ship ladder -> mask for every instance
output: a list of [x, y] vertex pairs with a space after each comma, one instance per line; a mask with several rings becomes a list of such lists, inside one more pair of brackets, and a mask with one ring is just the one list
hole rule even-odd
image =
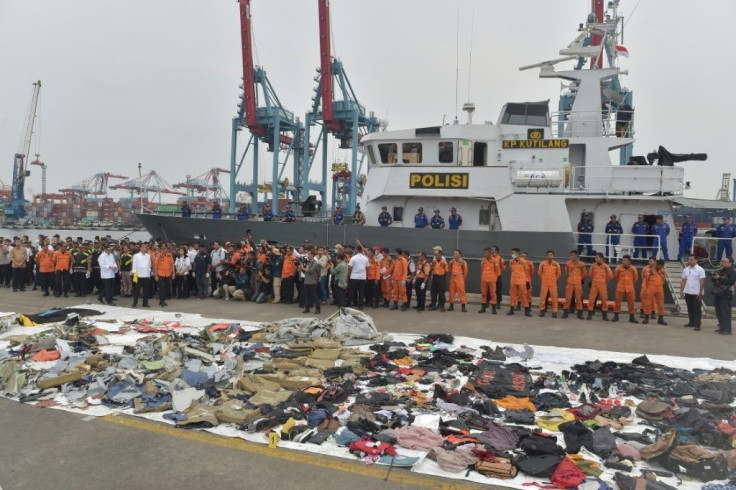
[[[665, 268], [668, 287], [674, 302], [677, 313], [685, 313], [687, 309], [684, 300], [680, 297], [681, 291], [682, 272], [685, 265], [682, 261], [667, 261], [665, 264]], [[701, 298], [702, 310], [703, 314], [707, 314], [707, 306]]]

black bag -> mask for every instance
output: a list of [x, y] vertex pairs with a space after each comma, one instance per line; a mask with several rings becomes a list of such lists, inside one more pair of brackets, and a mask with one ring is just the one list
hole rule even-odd
[[580, 452], [581, 447], [585, 446], [588, 448], [592, 448], [593, 436], [592, 432], [581, 421], [571, 421], [559, 424], [559, 430], [563, 433], [565, 442], [565, 451], [569, 454]]
[[525, 425], [533, 425], [535, 421], [534, 412], [528, 409], [516, 410], [518, 409], [511, 409], [504, 412], [504, 417], [507, 422], [515, 423]]
[[715, 480], [721, 480], [727, 478], [729, 470], [727, 462], [723, 456], [696, 445], [682, 445], [672, 450], [665, 459], [661, 461], [662, 465], [666, 468], [677, 473], [688, 475], [704, 482]]
[[535, 433], [529, 434], [529, 436], [522, 438], [519, 444], [519, 448], [529, 455], [536, 455], [547, 454], [563, 456], [565, 451], [556, 443], [556, 438], [553, 436], [547, 436]]
[[537, 477], [550, 477], [563, 458], [563, 455], [549, 454], [539, 454], [537, 455], [526, 455], [522, 456], [515, 461], [515, 464], [521, 472], [527, 475]]
[[611, 432], [609, 426], [604, 426], [594, 431], [592, 435], [592, 444], [589, 448], [592, 452], [601, 457], [604, 458], [612, 451], [615, 446], [615, 437]]

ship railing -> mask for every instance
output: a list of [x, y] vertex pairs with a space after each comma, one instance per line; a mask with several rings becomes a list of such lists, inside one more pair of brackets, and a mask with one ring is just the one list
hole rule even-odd
[[606, 110], [602, 111], [560, 111], [551, 113], [552, 138], [559, 138], [590, 137], [596, 136], [630, 138], [634, 138], [633, 121], [633, 111], [614, 110]]
[[[725, 250], [726, 247], [722, 247], [722, 256], [718, 258], [718, 249], [721, 248], [721, 244], [726, 244], [730, 243], [732, 248], [736, 238], [732, 237], [728, 237], [722, 238], [710, 236], [693, 236], [690, 245], [690, 251], [700, 258], [705, 258], [707, 261], [707, 265], [712, 268], [716, 268], [720, 266], [719, 261], [727, 254]], [[700, 244], [702, 251], [700, 252], [696, 251], [696, 243]], [[702, 257], [702, 252], [704, 251], [706, 256]]]
[[569, 181], [566, 177], [566, 192], [575, 193], [594, 193], [617, 194], [646, 193], [659, 193], [673, 195], [682, 195], [684, 188], [684, 168], [671, 166], [610, 165], [594, 166], [584, 165], [586, 166], [572, 166], [569, 173]]
[[[300, 215], [296, 215], [297, 220], [300, 222], [320, 224], [325, 224], [330, 223], [329, 218], [313, 217], [309, 217]], [[148, 214], [155, 214], [163, 216], [181, 217], [181, 210], [161, 211], [152, 211], [148, 209], [144, 211]], [[211, 211], [197, 211], [193, 210], [190, 218], [209, 219], [214, 219]], [[218, 220], [226, 220], [238, 221], [238, 213], [225, 213], [223, 212]], [[242, 220], [245, 221], [262, 221], [262, 215], [251, 215], [248, 220]], [[273, 222], [280, 222], [283, 217], [281, 216], [275, 216]]]
[[[581, 233], [576, 232], [576, 243], [579, 254], [582, 257], [594, 258], [596, 253], [603, 253], [609, 263], [614, 263], [624, 255], [631, 255], [632, 261], [639, 260], [646, 260], [651, 256], [658, 258], [664, 258], [661, 249], [661, 239], [659, 235], [643, 235], [627, 233], [621, 234], [611, 234], [598, 232], [590, 233], [591, 237], [591, 244], [581, 243], [580, 238]], [[642, 246], [635, 246], [634, 243], [635, 238], [646, 238], [646, 244]], [[619, 244], [611, 244], [611, 237], [619, 237]], [[641, 253], [642, 257], [635, 257], [638, 248]]]

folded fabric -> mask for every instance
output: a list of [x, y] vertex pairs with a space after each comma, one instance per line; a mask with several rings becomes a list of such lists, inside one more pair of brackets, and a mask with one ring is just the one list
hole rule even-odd
[[559, 425], [563, 423], [575, 420], [574, 415], [565, 410], [559, 408], [555, 408], [550, 411], [549, 415], [540, 416], [535, 419], [535, 424], [542, 428], [559, 433]]
[[419, 457], [413, 457], [398, 455], [392, 456], [388, 455], [384, 455], [375, 461], [376, 465], [377, 464], [387, 465], [399, 467], [411, 467], [419, 461]]
[[470, 451], [455, 450], [449, 451], [439, 447], [434, 447], [429, 452], [427, 457], [432, 460], [436, 461], [442, 470], [452, 473], [458, 473], [467, 470], [468, 466], [473, 465], [481, 459]]
[[427, 428], [419, 426], [400, 427], [394, 431], [398, 434], [398, 444], [408, 449], [414, 449], [424, 451], [428, 451], [433, 448], [442, 446], [444, 441], [443, 437]]
[[509, 395], [502, 398], [494, 400], [495, 404], [505, 409], [512, 409], [521, 410], [525, 409], [529, 410], [533, 412], [536, 411], [536, 407], [534, 405], [528, 397], [521, 398]]

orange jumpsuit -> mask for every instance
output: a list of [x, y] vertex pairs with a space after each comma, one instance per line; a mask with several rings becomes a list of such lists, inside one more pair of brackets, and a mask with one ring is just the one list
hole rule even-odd
[[566, 270], [567, 276], [565, 292], [565, 298], [564, 309], [568, 310], [571, 305], [573, 292], [574, 293], [576, 310], [582, 311], [583, 307], [582, 302], [582, 287], [584, 279], [586, 276], [586, 266], [580, 261], [573, 261], [571, 260], [566, 263]]
[[[526, 269], [525, 268], [527, 280], [530, 286], [531, 286], [532, 282], [532, 278], [534, 274], [535, 270], [534, 264], [531, 260], [525, 259], [526, 263], [525, 265]], [[531, 306], [532, 300], [532, 287], [529, 287], [526, 290], [526, 296], [528, 305]]]
[[381, 262], [379, 270], [381, 277], [380, 283], [381, 287], [382, 296], [385, 301], [390, 301], [392, 293], [391, 280], [393, 261], [390, 256], [385, 256]]
[[642, 282], [640, 291], [641, 309], [643, 311], [645, 307], [650, 301], [650, 296], [647, 291], [647, 282], [653, 271], [655, 267], [647, 265], [642, 268], [641, 278]]
[[47, 250], [44, 246], [44, 249], [39, 251], [36, 255], [35, 261], [39, 266], [39, 273], [50, 273], [54, 272], [54, 256], [55, 252]]
[[486, 305], [489, 303], [488, 296], [490, 294], [490, 303], [495, 306], [497, 305], [497, 290], [496, 292], [497, 279], [501, 272], [499, 258], [499, 256], [493, 256], [490, 258], [484, 258], [481, 262], [481, 303]]
[[624, 297], [626, 297], [628, 309], [628, 314], [635, 315], [635, 284], [638, 279], [638, 269], [634, 266], [629, 264], [628, 268], [623, 265], [619, 265], [616, 269], [614, 276], [617, 283], [615, 294], [615, 298], [614, 313], [620, 313], [622, 308], [622, 302]]
[[599, 297], [601, 301], [601, 307], [603, 312], [608, 312], [607, 282], [613, 278], [613, 274], [609, 266], [604, 263], [595, 263], [590, 267], [589, 276], [592, 280], [592, 283], [589, 294], [589, 300], [588, 309], [591, 313], [595, 308], [596, 299]]
[[658, 316], [664, 316], [664, 285], [666, 277], [665, 269], [661, 269], [657, 270], [656, 268], [648, 275], [646, 282], [646, 291], [647, 301], [642, 305], [644, 310], [645, 315], [649, 315], [656, 306]]
[[379, 280], [380, 276], [379, 270], [380, 266], [378, 261], [375, 257], [369, 258], [369, 263], [366, 269], [366, 277], [368, 281], [375, 281]]
[[526, 261], [522, 259], [511, 259], [509, 262], [509, 266], [511, 270], [510, 289], [510, 304], [513, 309], [519, 300], [524, 308], [528, 308], [530, 304], [527, 299], [526, 291], [527, 277], [527, 270]]
[[450, 272], [451, 274], [449, 290], [449, 304], [454, 305], [455, 294], [459, 294], [461, 305], [466, 305], [467, 301], [465, 287], [465, 283], [468, 273], [467, 263], [462, 258], [458, 261], [453, 260], [450, 261]]
[[59, 251], [54, 252], [54, 262], [56, 271], [69, 271], [71, 265], [72, 257], [71, 253], [67, 251], [63, 252]]
[[406, 281], [408, 273], [408, 262], [403, 256], [393, 261], [391, 278], [392, 286], [392, 293], [391, 297], [394, 302], [402, 301], [402, 305], [407, 303], [407, 296]]
[[540, 264], [538, 271], [538, 275], [541, 279], [540, 302], [540, 311], [545, 311], [547, 308], [547, 296], [552, 302], [552, 312], [557, 314], [558, 308], [558, 281], [561, 274], [561, 268], [559, 263], [554, 260], [550, 262], [546, 260]]
[[174, 262], [173, 258], [170, 254], [165, 252], [158, 253], [158, 256], [156, 266], [156, 275], [160, 277], [173, 277], [174, 273]]

